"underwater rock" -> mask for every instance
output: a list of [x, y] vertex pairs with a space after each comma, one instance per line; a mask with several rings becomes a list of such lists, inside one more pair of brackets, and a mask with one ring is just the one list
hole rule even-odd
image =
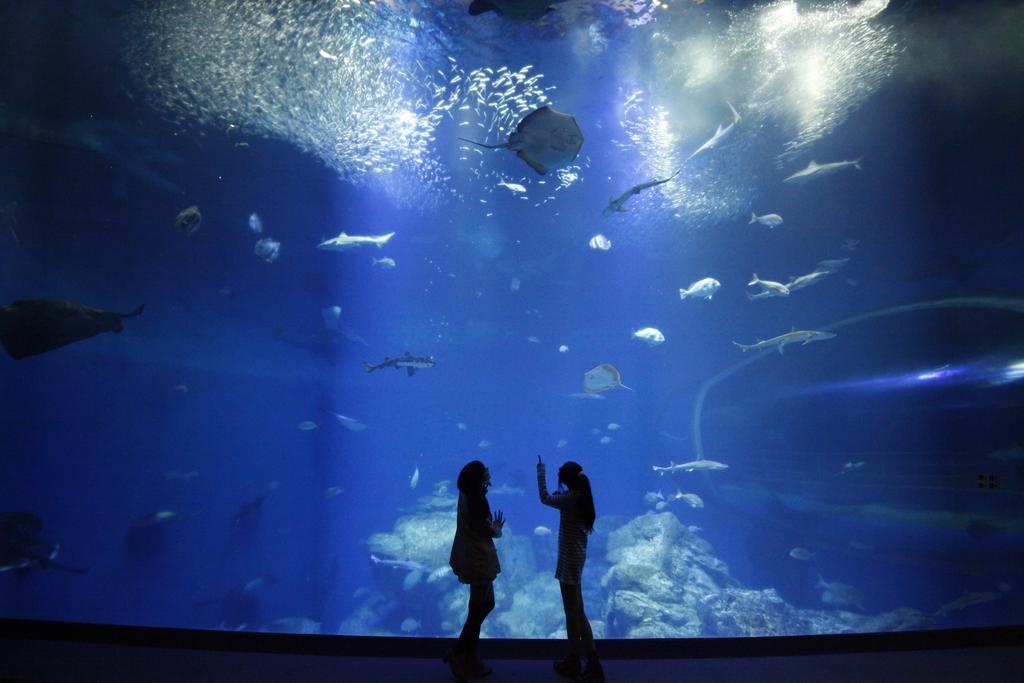
[[[534, 574], [533, 578], [512, 595], [508, 608], [490, 619], [492, 634], [497, 637], [551, 639], [556, 637], [560, 628], [564, 637], [565, 619], [558, 582], [545, 572], [544, 574]], [[595, 628], [595, 637], [600, 637]]]
[[652, 638], [703, 636], [758, 636], [888, 631], [927, 628], [933, 624], [928, 616], [914, 609], [902, 608], [876, 615], [865, 615], [847, 611], [799, 609], [785, 602], [773, 588], [758, 590], [745, 589], [729, 573], [728, 566], [714, 555], [712, 546], [681, 524], [671, 512], [637, 517], [609, 535], [607, 556], [612, 565], [600, 582], [607, 589], [604, 610], [608, 637]]
[[[455, 534], [456, 520], [451, 511], [425, 512], [404, 516], [397, 520], [391, 532], [374, 534], [367, 540], [370, 553], [379, 558], [418, 565], [423, 568], [418, 570], [428, 574], [438, 568], [448, 565], [452, 540]], [[409, 581], [409, 574], [417, 570], [411, 567], [407, 569], [387, 564], [375, 564], [375, 576], [381, 589], [385, 591], [407, 591], [418, 583]]]

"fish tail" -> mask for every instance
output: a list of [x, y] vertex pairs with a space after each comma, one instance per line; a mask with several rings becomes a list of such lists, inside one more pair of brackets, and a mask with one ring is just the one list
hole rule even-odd
[[750, 221], [747, 223], [750, 224], [756, 222], [757, 218], [756, 213], [752, 212]]
[[620, 383], [619, 382], [619, 386], [624, 389], [628, 390], [635, 393], [635, 390], [627, 386]]
[[753, 348], [751, 346], [742, 344], [734, 341], [732, 343], [742, 350], [744, 352], [745, 352], [751, 348]]
[[861, 170], [862, 170], [861, 161], [862, 163], [863, 157], [863, 156], [856, 159], [853, 164], [856, 169]]
[[145, 304], [138, 307], [129, 313], [121, 314], [120, 313], [119, 317], [124, 318], [136, 317], [142, 313], [144, 309]]
[[458, 139], [484, 148], [491, 149], [499, 149], [508, 147], [508, 143], [503, 143], [496, 145], [490, 145], [472, 140], [460, 137], [456, 138]]
[[758, 284], [759, 283], [759, 279], [756, 273], [753, 273], [752, 279], [748, 284], [747, 286], [753, 286]]
[[363, 363], [365, 369], [367, 373], [373, 372], [376, 368], [364, 360]]

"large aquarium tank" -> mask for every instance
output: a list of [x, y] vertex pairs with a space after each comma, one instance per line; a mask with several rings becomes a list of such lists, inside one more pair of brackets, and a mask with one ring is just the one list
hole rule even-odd
[[108, 624], [352, 635], [456, 636], [465, 617], [469, 590], [449, 570], [459, 469], [477, 459], [491, 470], [490, 506], [507, 517], [487, 638], [564, 638], [556, 569], [558, 516], [538, 501], [535, 465], [578, 461], [591, 481], [598, 515], [582, 583], [588, 612], [602, 639], [823, 634], [1021, 624], [1024, 620], [1024, 232], [1021, 221], [1024, 6], [1017, 2], [594, 0], [50, 0], [0, 4], [0, 618]]

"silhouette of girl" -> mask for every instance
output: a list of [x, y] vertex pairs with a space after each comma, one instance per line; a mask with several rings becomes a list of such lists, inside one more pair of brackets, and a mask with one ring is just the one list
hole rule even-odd
[[[592, 532], [596, 516], [589, 479], [584, 475], [582, 466], [572, 461], [564, 463], [558, 473], [559, 491], [549, 495], [547, 490], [545, 465], [538, 454], [537, 475], [540, 502], [560, 510], [558, 561], [555, 576], [560, 582], [570, 652], [566, 659], [555, 663], [554, 668], [559, 675], [574, 678], [582, 676], [583, 681], [604, 681], [603, 669], [597, 655], [590, 623], [585, 614], [582, 592], [581, 577], [586, 558], [588, 534]], [[585, 653], [587, 660], [586, 670], [581, 670], [581, 657]]]
[[500, 570], [498, 559], [493, 539], [501, 536], [505, 519], [499, 510], [492, 515], [486, 496], [490, 481], [489, 471], [481, 461], [472, 461], [461, 470], [457, 484], [460, 493], [458, 502], [457, 527], [450, 558], [450, 565], [461, 582], [471, 585], [467, 619], [457, 643], [444, 657], [457, 681], [487, 676], [491, 671], [477, 654], [481, 625], [495, 605], [493, 582]]

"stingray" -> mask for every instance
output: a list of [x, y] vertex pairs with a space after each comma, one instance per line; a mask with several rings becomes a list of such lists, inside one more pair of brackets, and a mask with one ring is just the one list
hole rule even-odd
[[519, 157], [542, 176], [550, 169], [572, 163], [577, 157], [583, 141], [582, 133], [573, 116], [560, 113], [544, 105], [522, 119], [514, 132], [509, 135], [506, 142], [498, 145], [489, 145], [464, 138], [457, 138], [488, 149], [514, 149]]
[[19, 359], [48, 352], [77, 341], [83, 340], [104, 332], [120, 333], [123, 329], [121, 319], [141, 315], [144, 305], [129, 313], [121, 313], [103, 310], [63, 300], [22, 300], [0, 307], [0, 342], [11, 357]]
[[36, 568], [41, 569], [49, 568], [74, 573], [84, 573], [88, 570], [69, 567], [54, 561], [59, 551], [59, 545], [39, 536], [42, 528], [42, 521], [33, 513], [20, 511], [0, 512], [0, 572], [12, 570], [23, 572]]
[[632, 391], [630, 388], [622, 384], [620, 374], [616, 368], [609, 364], [602, 364], [584, 373], [583, 390], [589, 394], [603, 392], [616, 387], [620, 387]]

